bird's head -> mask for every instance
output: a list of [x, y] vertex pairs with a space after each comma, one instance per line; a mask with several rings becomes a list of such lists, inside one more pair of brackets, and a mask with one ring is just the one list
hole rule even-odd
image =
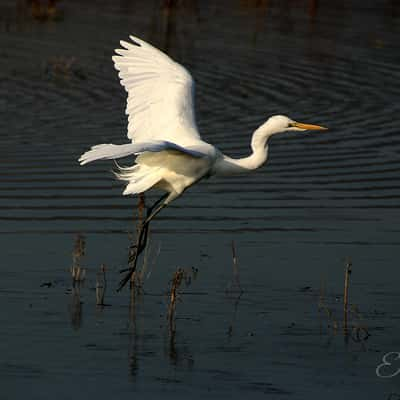
[[317, 130], [326, 130], [327, 128], [317, 125], [307, 124], [298, 122], [293, 120], [286, 116], [282, 115], [274, 115], [268, 119], [264, 125], [265, 129], [267, 129], [272, 134], [288, 131], [296, 131]]

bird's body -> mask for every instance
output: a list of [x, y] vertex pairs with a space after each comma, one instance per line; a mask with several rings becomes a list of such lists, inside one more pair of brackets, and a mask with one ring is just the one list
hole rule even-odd
[[[251, 141], [251, 154], [246, 158], [234, 159], [225, 155], [212, 145], [202, 140], [196, 125], [194, 109], [194, 84], [190, 73], [182, 66], [154, 47], [138, 38], [131, 36], [132, 43], [121, 41], [122, 49], [117, 49], [113, 59], [123, 85], [128, 93], [127, 107], [128, 121], [128, 137], [132, 142], [124, 145], [104, 144], [94, 146], [79, 159], [81, 165], [100, 159], [116, 159], [132, 155], [136, 156], [135, 165], [127, 167], [118, 166], [117, 177], [127, 182], [123, 195], [139, 194], [156, 187], [167, 193], [150, 208], [147, 218], [143, 225], [138, 241], [134, 265], [131, 272], [135, 269], [137, 257], [145, 246], [148, 225], [150, 221], [160, 210], [182, 194], [185, 190], [205, 177], [216, 175], [228, 175], [244, 173], [258, 168], [266, 162], [268, 154], [268, 140], [273, 134], [291, 130], [302, 131], [310, 129], [316, 130], [325, 129], [319, 126], [299, 123], [280, 115], [271, 117], [253, 133]], [[121, 285], [127, 283], [125, 278]]]
[[136, 165], [132, 168], [121, 168], [117, 176], [121, 179], [127, 181], [127, 186], [123, 194], [131, 194], [144, 192], [152, 188], [161, 189], [169, 194], [165, 201], [168, 203], [178, 197], [188, 188], [205, 176], [209, 175], [214, 161], [212, 156], [208, 157], [195, 157], [176, 150], [165, 150], [158, 152], [146, 152], [139, 155], [136, 159]]

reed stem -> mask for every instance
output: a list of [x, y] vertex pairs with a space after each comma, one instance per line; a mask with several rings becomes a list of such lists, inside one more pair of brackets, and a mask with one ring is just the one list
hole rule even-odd
[[345, 270], [344, 288], [343, 305], [343, 325], [344, 333], [347, 334], [348, 332], [348, 315], [349, 293], [350, 275], [352, 271], [352, 263], [349, 257], [346, 261]]

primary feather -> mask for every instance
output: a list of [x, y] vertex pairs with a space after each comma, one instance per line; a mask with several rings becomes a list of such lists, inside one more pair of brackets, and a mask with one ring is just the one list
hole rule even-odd
[[128, 93], [126, 112], [128, 116], [128, 138], [137, 143], [152, 140], [164, 140], [183, 145], [189, 145], [201, 139], [196, 125], [194, 111], [194, 82], [189, 72], [181, 65], [175, 62], [168, 56], [149, 44], [134, 36], [130, 36], [132, 43], [120, 41], [121, 46], [125, 49], [116, 49], [117, 56], [112, 57], [122, 83]]

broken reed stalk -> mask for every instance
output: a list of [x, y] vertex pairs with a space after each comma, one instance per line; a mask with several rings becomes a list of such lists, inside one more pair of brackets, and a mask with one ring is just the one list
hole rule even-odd
[[96, 275], [96, 305], [99, 306], [103, 306], [105, 305], [104, 301], [106, 288], [107, 284], [106, 277], [106, 268], [104, 264], [102, 264], [100, 268], [100, 270]]
[[72, 265], [70, 270], [72, 276], [73, 282], [80, 282], [84, 280], [86, 275], [86, 269], [80, 267], [80, 263], [81, 259], [85, 254], [85, 240], [84, 235], [78, 234], [75, 240], [74, 247], [72, 255]]
[[184, 275], [184, 271], [182, 268], [178, 268], [175, 272], [172, 281], [171, 285], [170, 298], [170, 302], [168, 310], [168, 319], [170, 323], [171, 324], [174, 318], [176, 306], [177, 294], [178, 296], [177, 291], [182, 282]]
[[78, 265], [73, 265], [70, 270], [72, 276], [73, 282], [81, 282], [85, 280], [86, 274], [86, 269], [82, 268]]
[[348, 330], [348, 307], [349, 291], [349, 287], [350, 275], [352, 271], [352, 264], [350, 258], [348, 258], [346, 262], [345, 269], [344, 289], [343, 304], [343, 325], [344, 333], [347, 334]]

